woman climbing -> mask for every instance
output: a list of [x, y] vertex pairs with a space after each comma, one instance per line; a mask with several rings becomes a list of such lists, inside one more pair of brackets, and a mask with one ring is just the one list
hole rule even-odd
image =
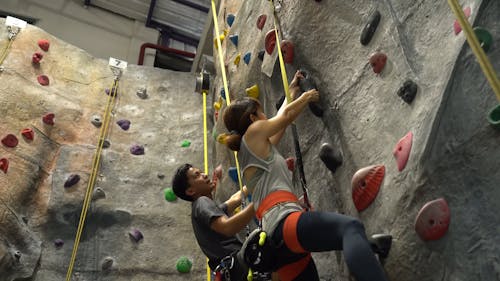
[[332, 212], [320, 212], [312, 211], [304, 212], [296, 197], [292, 192], [292, 179], [284, 158], [274, 146], [280, 141], [287, 126], [292, 123], [310, 102], [319, 101], [319, 92], [314, 89], [301, 93], [297, 83], [302, 76], [298, 70], [290, 85], [290, 91], [293, 102], [288, 104], [285, 100], [276, 115], [268, 120], [259, 101], [248, 97], [234, 101], [224, 112], [223, 120], [230, 134], [226, 136], [226, 145], [234, 151], [238, 151], [238, 158], [242, 171], [243, 179], [252, 197], [257, 216], [263, 229], [276, 247], [274, 263], [272, 270], [277, 270], [281, 281], [304, 280], [310, 281], [319, 280], [315, 264], [309, 252], [316, 252], [336, 250], [343, 250], [347, 266], [357, 281], [374, 281], [387, 280], [366, 236], [363, 224], [355, 218]]

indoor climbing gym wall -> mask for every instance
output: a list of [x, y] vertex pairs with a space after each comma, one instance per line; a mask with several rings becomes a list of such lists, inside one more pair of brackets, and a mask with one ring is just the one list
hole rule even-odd
[[[304, 0], [278, 1], [229, 1], [223, 1], [217, 15], [218, 32], [214, 32], [214, 58], [216, 73], [211, 90], [213, 97], [213, 137], [223, 143], [224, 138], [218, 136], [227, 132], [221, 118], [227, 105], [227, 95], [232, 100], [245, 96], [258, 97], [269, 117], [276, 113], [276, 105], [284, 94], [283, 68], [289, 82], [298, 68], [307, 76], [299, 86], [305, 90], [315, 87], [320, 91], [320, 102], [312, 105], [295, 122], [297, 136], [290, 128], [278, 148], [285, 157], [294, 176], [297, 194], [303, 194], [297, 155], [301, 157], [310, 200], [314, 209], [339, 212], [357, 217], [365, 224], [367, 234], [388, 233], [393, 236], [392, 249], [383, 263], [389, 279], [401, 281], [429, 280], [500, 280], [500, 220], [497, 214], [500, 195], [498, 184], [500, 179], [499, 116], [500, 92], [495, 91], [466, 37], [449, 1], [401, 0], [320, 1]], [[471, 34], [475, 34], [483, 51], [497, 74], [500, 70], [500, 1], [463, 0], [458, 2], [464, 20], [472, 25]], [[224, 171], [221, 183], [230, 189], [218, 189], [218, 198], [223, 199], [239, 188], [231, 173], [235, 168], [234, 155], [222, 144], [214, 143], [213, 167], [221, 166]], [[334, 252], [314, 254], [321, 280], [351, 280], [341, 254]], [[282, 53], [284, 68], [280, 63], [278, 46]], [[301, 155], [294, 151], [298, 139]]]
[[[96, 59], [87, 53], [52, 36], [39, 28], [29, 25], [21, 29], [15, 25], [7, 27], [5, 19], [0, 19], [0, 45], [2, 50], [0, 80], [1, 135], [0, 160], [0, 281], [27, 280], [47, 281], [52, 280], [202, 280], [205, 273], [205, 258], [196, 244], [191, 226], [189, 205], [177, 202], [170, 189], [171, 172], [182, 162], [203, 162], [201, 96], [195, 93], [194, 74], [131, 65], [126, 66], [124, 61]], [[85, 223], [81, 225], [82, 209], [86, 209]], [[87, 194], [89, 183], [93, 183], [93, 191]]]

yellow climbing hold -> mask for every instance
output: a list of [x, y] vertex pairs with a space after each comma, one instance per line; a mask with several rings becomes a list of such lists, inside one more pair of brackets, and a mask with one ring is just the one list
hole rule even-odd
[[214, 102], [214, 106], [213, 104], [215, 110], [217, 111], [220, 110], [221, 106], [221, 103], [219, 102]]
[[226, 144], [226, 138], [227, 134], [219, 134], [217, 137], [217, 142], [221, 143], [222, 144]]
[[253, 98], [258, 99], [260, 94], [258, 85], [256, 84], [246, 89], [246, 92], [248, 96]]
[[[222, 33], [219, 37], [222, 45], [223, 40], [225, 39], [225, 35], [223, 34]], [[217, 38], [215, 38], [214, 41], [215, 48], [218, 49]]]
[[234, 60], [234, 64], [238, 66], [240, 62], [241, 58], [241, 54], [238, 53], [238, 54]]

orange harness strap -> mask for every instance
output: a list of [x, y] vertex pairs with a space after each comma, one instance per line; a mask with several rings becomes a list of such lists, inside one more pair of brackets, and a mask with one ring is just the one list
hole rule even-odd
[[286, 265], [277, 270], [280, 280], [283, 281], [291, 281], [295, 279], [301, 272], [305, 270], [311, 259], [311, 254], [308, 254], [308, 255], [295, 262]]
[[298, 198], [292, 193], [288, 191], [282, 190], [277, 190], [267, 195], [261, 203], [259, 207], [256, 212], [256, 216], [260, 221], [265, 213], [265, 212], [274, 206], [281, 203], [290, 202], [297, 202]]

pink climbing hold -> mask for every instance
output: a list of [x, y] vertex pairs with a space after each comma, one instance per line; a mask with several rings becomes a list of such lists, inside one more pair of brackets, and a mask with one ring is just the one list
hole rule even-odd
[[273, 53], [276, 43], [276, 37], [275, 30], [273, 29], [269, 31], [268, 31], [265, 37], [265, 48], [266, 52], [270, 55]]
[[42, 50], [46, 52], [48, 51], [50, 46], [50, 42], [48, 40], [44, 39], [40, 39], [39, 41], [38, 39], [38, 45]]
[[383, 70], [385, 66], [387, 61], [387, 57], [384, 53], [378, 52], [377, 52], [371, 55], [369, 62], [372, 67], [373, 71], [377, 74], [380, 74]]
[[259, 16], [257, 20], [257, 24], [256, 24], [258, 29], [261, 30], [262, 30], [265, 24], [267, 19], [267, 15], [263, 14]]
[[393, 154], [396, 159], [398, 168], [398, 171], [402, 171], [405, 167], [409, 158], [412, 146], [412, 140], [413, 136], [412, 132], [408, 132], [404, 137], [399, 140], [397, 144], [393, 150]]
[[25, 139], [30, 140], [30, 141], [34, 139], [34, 133], [33, 129], [29, 128], [24, 128], [26, 129], [21, 130], [21, 134], [23, 135]]
[[356, 172], [353, 176], [351, 183], [352, 187], [352, 198], [355, 206], [358, 211], [362, 211], [368, 207], [375, 199], [379, 191], [380, 187], [385, 175], [385, 166], [381, 165], [373, 165], [361, 169]]
[[48, 76], [44, 75], [39, 75], [37, 78], [38, 82], [43, 86], [45, 86], [49, 85], [50, 82]]
[[[457, 35], [462, 31], [462, 27], [461, 27], [459, 22], [457, 21], [459, 20], [455, 20], [453, 25], [454, 29], [455, 35]], [[466, 7], [464, 10], [464, 13], [467, 19], [470, 17], [471, 13], [471, 9], [470, 7]]]
[[286, 159], [286, 163], [289, 170], [293, 172], [295, 169], [295, 158], [293, 157], [289, 157]]
[[45, 114], [42, 118], [43, 123], [47, 124], [48, 125], [54, 125], [54, 120], [55, 114], [53, 113], [49, 113]]
[[8, 134], [1, 140], [2, 144], [6, 146], [7, 147], [13, 148], [17, 146], [18, 144], [18, 140], [16, 136], [12, 134]]
[[35, 64], [39, 64], [43, 57], [43, 54], [39, 52], [35, 52], [32, 56], [32, 63]]
[[415, 230], [421, 239], [425, 241], [433, 240], [437, 240], [445, 235], [449, 227], [451, 216], [448, 204], [444, 198], [440, 198], [426, 203], [418, 213], [415, 222]]
[[1, 159], [0, 160], [0, 170], [4, 172], [5, 173], [7, 173], [9, 166], [9, 162], [7, 158], [3, 158]]
[[285, 63], [290, 64], [292, 64], [294, 59], [294, 44], [290, 41], [286, 40], [282, 40], [281, 45], [280, 45], [283, 57]]

